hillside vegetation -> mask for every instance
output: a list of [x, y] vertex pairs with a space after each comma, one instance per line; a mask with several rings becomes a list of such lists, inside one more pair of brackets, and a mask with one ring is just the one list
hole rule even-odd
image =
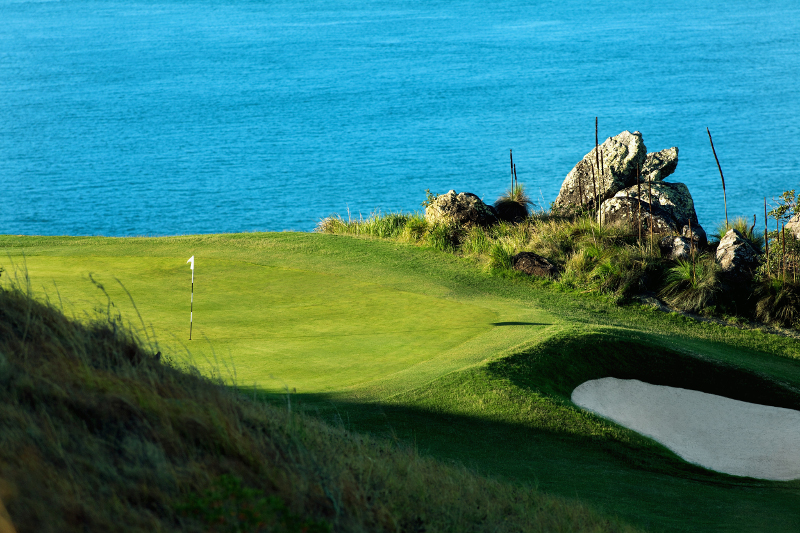
[[[589, 292], [608, 295], [622, 301], [643, 297], [660, 299], [674, 310], [739, 322], [751, 320], [770, 326], [797, 329], [800, 324], [800, 283], [797, 277], [800, 242], [789, 232], [766, 232], [767, 240], [743, 217], [734, 218], [729, 225], [722, 224], [706, 245], [696, 245], [687, 257], [674, 259], [659, 246], [664, 234], [637, 233], [636, 228], [618, 224], [600, 224], [592, 213], [579, 210], [566, 213], [553, 211], [528, 214], [526, 201], [513, 204], [526, 215], [514, 221], [501, 220], [491, 225], [465, 224], [438, 221], [433, 223], [421, 214], [375, 214], [368, 218], [350, 219], [334, 216], [322, 220], [316, 228], [317, 232], [375, 237], [426, 246], [468, 258], [498, 274], [505, 275], [514, 274], [514, 255], [523, 252], [534, 252], [552, 263], [559, 273], [545, 277], [555, 290]], [[737, 230], [758, 254], [759, 264], [752, 279], [730, 282], [721, 272], [714, 255], [721, 239], [729, 229]], [[778, 217], [788, 218], [789, 206], [785, 205]], [[511, 203], [504, 196], [498, 202]], [[429, 204], [435, 196], [429, 193]]]

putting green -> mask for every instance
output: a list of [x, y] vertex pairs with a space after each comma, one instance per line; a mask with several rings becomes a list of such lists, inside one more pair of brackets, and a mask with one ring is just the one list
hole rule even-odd
[[296, 388], [298, 392], [337, 391], [378, 380], [434, 358], [491, 329], [498, 315], [485, 307], [399, 290], [336, 275], [198, 257], [195, 275], [193, 340], [189, 343], [190, 270], [184, 259], [159, 257], [29, 256], [25, 261], [33, 290], [45, 292], [51, 301], [60, 302], [66, 312], [81, 317], [87, 309], [107, 310], [109, 300], [90, 280], [90, 276], [104, 287], [115, 309], [135, 325], [140, 325], [131, 298], [162, 348], [185, 345], [200, 369], [209, 373], [215, 364], [224, 378], [235, 378], [240, 385], [256, 384], [260, 388], [276, 390]]

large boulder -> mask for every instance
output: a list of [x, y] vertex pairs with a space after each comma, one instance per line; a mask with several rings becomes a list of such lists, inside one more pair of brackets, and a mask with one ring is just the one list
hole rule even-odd
[[640, 180], [644, 182], [649, 181], [657, 182], [663, 180], [674, 172], [678, 163], [678, 149], [676, 146], [656, 152], [647, 154], [645, 161], [642, 167]]
[[602, 170], [597, 168], [598, 155], [593, 148], [569, 173], [562, 184], [559, 194], [555, 201], [556, 207], [584, 206], [590, 208], [595, 206], [595, 187], [601, 202], [614, 196], [617, 192], [630, 186], [635, 183], [637, 168], [644, 163], [647, 153], [640, 132], [625, 131], [606, 140], [599, 148], [602, 159]]
[[546, 277], [554, 276], [558, 274], [558, 268], [543, 257], [532, 252], [520, 252], [512, 257], [512, 265], [513, 269], [531, 275]]
[[750, 244], [743, 236], [740, 232], [734, 229], [729, 229], [718, 245], [716, 253], [716, 261], [720, 265], [722, 274], [725, 279], [736, 282], [747, 282], [752, 279], [754, 271], [760, 262], [757, 254]]
[[482, 226], [487, 226], [497, 222], [497, 217], [495, 211], [492, 207], [486, 204], [477, 196], [471, 193], [457, 193], [452, 189], [448, 193], [438, 196], [425, 209], [425, 219], [432, 224], [443, 224], [465, 226], [475, 225]]
[[[651, 182], [631, 187], [618, 192], [614, 198], [630, 198], [635, 199], [639, 198], [645, 203], [653, 203], [654, 206], [667, 213], [672, 220], [669, 224], [671, 232], [688, 237], [692, 236], [696, 243], [701, 246], [705, 246], [707, 242], [707, 237], [705, 232], [698, 221], [692, 197], [687, 186], [683, 183]], [[688, 232], [691, 226], [691, 233]]]
[[652, 206], [648, 203], [634, 197], [618, 196], [607, 200], [601, 205], [600, 212], [601, 219], [604, 224], [615, 225], [629, 228], [632, 234], [637, 234], [641, 225], [643, 237], [649, 235], [651, 224], [654, 234], [671, 234], [676, 233], [676, 223], [673, 217], [666, 211], [662, 209], [657, 205]]

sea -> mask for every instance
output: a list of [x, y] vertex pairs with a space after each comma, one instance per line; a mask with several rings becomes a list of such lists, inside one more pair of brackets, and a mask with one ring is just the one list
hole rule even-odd
[[0, 0], [0, 234], [146, 236], [290, 230], [311, 232], [322, 218], [334, 215], [356, 218], [388, 213], [421, 211], [426, 192], [471, 191], [491, 203], [510, 186], [509, 153], [512, 149], [518, 177], [539, 209], [548, 209], [568, 171], [594, 146], [596, 116], [600, 141], [626, 130], [641, 130], [648, 152], [678, 146], [680, 164], [668, 181], [684, 182], [692, 193], [701, 224], [710, 232], [725, 219], [722, 184], [706, 130], [710, 130], [725, 179], [728, 216], [754, 217], [763, 225], [764, 200], [771, 204], [783, 191], [800, 187], [800, 3], [796, 0], [415, 0]]

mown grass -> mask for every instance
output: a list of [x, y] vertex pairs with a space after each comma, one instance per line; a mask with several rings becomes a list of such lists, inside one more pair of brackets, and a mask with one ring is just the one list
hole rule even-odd
[[352, 434], [340, 427], [329, 426], [292, 411], [290, 395], [281, 407], [264, 404], [255, 393], [230, 387], [146, 346], [118, 315], [103, 315], [85, 324], [67, 318], [54, 307], [36, 301], [18, 287], [0, 288], [0, 450], [0, 479], [12, 488], [5, 500], [14, 525], [22, 531], [294, 531], [628, 531], [632, 528], [598, 515], [581, 504], [547, 496], [530, 488], [480, 477], [462, 467], [444, 465], [395, 442]]
[[[169, 336], [173, 311], [183, 316], [186, 309], [161, 307], [173, 283], [169, 268], [136, 273], [151, 261], [162, 261], [179, 269], [178, 292], [188, 292], [186, 258], [193, 255], [219, 273], [218, 282], [247, 264], [253, 267], [216, 294], [206, 293], [243, 328], [225, 338], [226, 350], [219, 350], [218, 359], [238, 368], [247, 361], [266, 383], [273, 368], [274, 356], [248, 356], [249, 347], [281, 343], [269, 335], [280, 313], [263, 312], [255, 324], [246, 317], [261, 294], [273, 286], [259, 285], [257, 269], [285, 269], [298, 274], [285, 280], [302, 288], [303, 272], [313, 288], [316, 276], [326, 276], [332, 286], [368, 281], [384, 290], [404, 292], [488, 311], [492, 318], [474, 321], [480, 331], [414, 364], [387, 372], [376, 371], [370, 379], [340, 389], [318, 369], [313, 341], [282, 369], [296, 373], [297, 394], [290, 394], [293, 412], [303, 411], [378, 439], [388, 439], [425, 457], [468, 466], [472, 470], [502, 478], [501, 483], [532, 485], [550, 494], [575, 498], [650, 530], [684, 530], [795, 531], [800, 525], [797, 512], [800, 494], [796, 483], [765, 482], [717, 475], [683, 463], [657, 445], [576, 409], [563, 395], [581, 376], [610, 372], [626, 361], [628, 376], [653, 367], [641, 377], [686, 371], [696, 375], [696, 383], [719, 383], [729, 379], [692, 363], [707, 361], [735, 371], [734, 388], [756, 390], [776, 384], [793, 394], [800, 388], [800, 349], [794, 339], [695, 321], [683, 316], [660, 313], [643, 306], [618, 306], [616, 295], [554, 289], [554, 282], [482, 267], [474, 259], [409, 242], [327, 234], [248, 234], [139, 239], [0, 237], [0, 246], [20, 264], [23, 250], [30, 268], [49, 267], [32, 278], [37, 286], [53, 284], [46, 276], [57, 277], [59, 292], [88, 297], [98, 289], [80, 278], [95, 265], [95, 278], [112, 280], [105, 285], [111, 294], [114, 273], [118, 274], [161, 342]], [[111, 297], [125, 317], [138, 321], [122, 289]], [[269, 305], [277, 311], [297, 298], [298, 292], [286, 290]], [[349, 319], [369, 333], [370, 315], [351, 314], [343, 304]], [[397, 320], [420, 311], [418, 305], [394, 310]], [[286, 411], [286, 395], [265, 395]], [[310, 297], [301, 304], [325, 307], [327, 299]], [[58, 271], [63, 259], [83, 264]], [[185, 334], [184, 318], [175, 319], [180, 334]], [[349, 307], [358, 308], [358, 294], [353, 291]], [[740, 377], [745, 374], [763, 377], [768, 383]], [[139, 258], [128, 273], [122, 268], [133, 258]], [[327, 390], [313, 385], [314, 379], [331, 385]], [[204, 342], [189, 345], [195, 352], [208, 344]], [[261, 290], [251, 297], [242, 293]]]

